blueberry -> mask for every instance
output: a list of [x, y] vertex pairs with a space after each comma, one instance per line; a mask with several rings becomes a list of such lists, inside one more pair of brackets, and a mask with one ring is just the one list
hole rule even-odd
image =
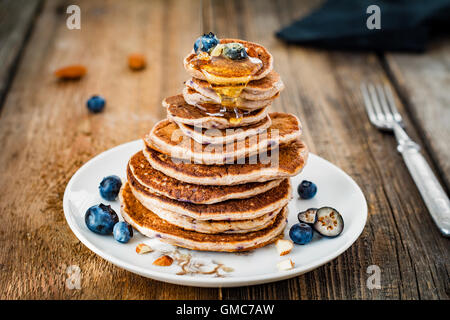
[[292, 226], [289, 232], [289, 235], [293, 242], [297, 244], [303, 245], [308, 243], [312, 240], [313, 236], [313, 229], [308, 224], [304, 223], [300, 223]]
[[344, 221], [342, 217], [339, 212], [335, 209], [330, 207], [323, 207], [318, 210], [316, 214], [317, 220], [314, 225], [314, 229], [323, 236], [333, 238], [341, 234], [343, 230], [344, 226]]
[[316, 213], [318, 209], [316, 208], [310, 208], [298, 214], [298, 218], [299, 222], [308, 224], [308, 225], [312, 226], [317, 221], [317, 217]]
[[298, 193], [301, 199], [310, 199], [314, 197], [317, 192], [317, 186], [312, 182], [305, 180], [303, 180], [298, 187]]
[[121, 222], [116, 223], [113, 229], [113, 235], [115, 240], [122, 243], [127, 243], [133, 236], [133, 230], [130, 224], [126, 223], [128, 222], [121, 221]]
[[99, 186], [100, 195], [106, 200], [110, 201], [114, 201], [117, 197], [119, 192], [122, 185], [121, 179], [118, 176], [114, 175], [104, 177]]
[[116, 213], [109, 205], [99, 204], [100, 205], [95, 205], [91, 207], [86, 211], [85, 216], [85, 223], [89, 230], [96, 233], [106, 235], [112, 233], [114, 226], [119, 220], [119, 219]]
[[209, 33], [204, 35], [197, 38], [194, 44], [194, 50], [196, 54], [200, 51], [206, 52], [210, 52], [219, 42], [218, 38], [214, 35], [215, 34], [211, 32]]
[[223, 49], [222, 54], [226, 57], [233, 60], [241, 60], [247, 58], [248, 56], [244, 46], [242, 44], [238, 43], [228, 43], [224, 45]]
[[104, 109], [105, 105], [105, 99], [102, 97], [97, 95], [93, 95], [87, 102], [87, 107], [91, 113], [99, 113]]

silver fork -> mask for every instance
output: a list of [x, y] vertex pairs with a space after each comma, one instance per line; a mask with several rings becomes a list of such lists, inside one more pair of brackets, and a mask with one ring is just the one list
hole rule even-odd
[[450, 202], [448, 197], [428, 164], [419, 151], [420, 147], [406, 133], [403, 128], [402, 118], [397, 109], [390, 86], [386, 86], [361, 83], [361, 89], [370, 122], [379, 129], [389, 131], [393, 131], [398, 144], [397, 149], [402, 155], [412, 177], [435, 223], [441, 232], [446, 237], [450, 237]]

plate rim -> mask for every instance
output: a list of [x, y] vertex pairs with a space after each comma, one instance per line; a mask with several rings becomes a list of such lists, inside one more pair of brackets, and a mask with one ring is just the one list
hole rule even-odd
[[63, 198], [63, 209], [65, 218], [71, 230], [81, 243], [98, 255], [109, 262], [121, 268], [133, 273], [156, 280], [181, 285], [199, 287], [233, 287], [246, 286], [279, 281], [298, 276], [315, 269], [335, 259], [348, 249], [359, 237], [363, 231], [367, 222], [368, 210], [367, 201], [359, 185], [355, 182], [353, 178], [340, 168], [327, 160], [310, 152], [309, 157], [321, 159], [342, 173], [354, 185], [364, 201], [362, 222], [357, 231], [347, 241], [340, 249], [304, 266], [281, 272], [252, 276], [225, 277], [223, 278], [207, 278], [184, 275], [179, 275], [156, 271], [137, 266], [115, 257], [97, 248], [95, 244], [88, 240], [79, 229], [77, 223], [74, 221], [72, 211], [69, 205], [68, 194], [74, 182], [81, 173], [88, 167], [98, 160], [122, 148], [127, 148], [138, 144], [142, 146], [142, 140], [138, 139], [118, 145], [100, 153], [89, 160], [80, 167], [73, 175], [66, 186]]

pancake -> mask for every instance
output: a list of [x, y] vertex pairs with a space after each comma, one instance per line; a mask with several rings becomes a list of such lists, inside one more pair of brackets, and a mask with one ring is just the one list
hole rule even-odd
[[225, 201], [231, 199], [239, 199], [248, 198], [265, 192], [277, 186], [281, 183], [281, 179], [264, 182], [259, 182], [230, 186], [212, 186], [198, 185], [186, 183], [165, 175], [161, 172], [154, 169], [147, 160], [142, 151], [140, 151], [132, 156], [128, 164], [127, 171], [128, 180], [131, 181], [135, 180], [140, 184], [147, 188], [150, 192], [176, 200], [186, 202], [200, 204], [210, 204]]
[[167, 110], [167, 118], [172, 121], [179, 123], [183, 123], [187, 125], [205, 128], [208, 129], [213, 128], [222, 129], [246, 126], [260, 122], [267, 117], [269, 107], [256, 110], [243, 112], [240, 122], [234, 122], [229, 120], [237, 117], [236, 116], [235, 112], [231, 110], [226, 112], [222, 115], [218, 115], [210, 113], [195, 106], [187, 104], [184, 99], [182, 94], [180, 94], [175, 96], [169, 97], [163, 100], [163, 105]]
[[224, 144], [231, 143], [235, 141], [239, 141], [251, 136], [256, 135], [263, 132], [269, 128], [271, 124], [271, 120], [269, 116], [268, 116], [259, 122], [251, 125], [233, 129], [207, 129], [190, 126], [186, 125], [182, 123], [177, 123], [178, 127], [180, 128], [184, 135], [190, 137], [199, 143], [206, 144]]
[[249, 233], [227, 234], [207, 234], [190, 231], [177, 227], [160, 218], [151, 211], [145, 208], [133, 195], [128, 183], [125, 183], [120, 192], [121, 213], [125, 221], [129, 223], [142, 234], [151, 237], [157, 237], [162, 241], [170, 244], [194, 250], [235, 252], [252, 250], [274, 242], [283, 232], [287, 222], [287, 216], [288, 212], [286, 207], [277, 215], [273, 224], [261, 230]]
[[[272, 71], [265, 77], [259, 80], [250, 81], [245, 88], [241, 92], [239, 97], [244, 99], [251, 100], [264, 100], [273, 97], [278, 93], [284, 89], [284, 85], [278, 73]], [[207, 81], [195, 78], [191, 78], [185, 82], [185, 85], [195, 90], [204, 96], [214, 101], [220, 101], [220, 97], [214, 90]]]
[[271, 125], [269, 129], [260, 134], [229, 144], [205, 145], [197, 142], [187, 136], [183, 135], [177, 124], [167, 120], [162, 120], [155, 125], [150, 132], [144, 139], [145, 143], [152, 148], [177, 159], [181, 159], [197, 163], [210, 164], [220, 164], [237, 162], [238, 159], [254, 156], [260, 154], [276, 147], [281, 144], [287, 144], [298, 139], [301, 134], [301, 126], [299, 120], [295, 115], [284, 113], [270, 113]]
[[[263, 78], [269, 74], [273, 69], [273, 57], [264, 47], [258, 44], [246, 41], [235, 39], [221, 39], [220, 42], [222, 44], [235, 42], [240, 43], [247, 49], [247, 56], [261, 60], [262, 66], [255, 74], [251, 75], [250, 80], [258, 80]], [[239, 72], [238, 62], [236, 68], [229, 64], [221, 70], [221, 74], [210, 74], [210, 81], [215, 84], [237, 84], [247, 82], [246, 79], [236, 76]], [[196, 56], [195, 52], [191, 52], [184, 60], [184, 66], [188, 73], [193, 77], [202, 80], [206, 80], [206, 79], [203, 73], [192, 66], [191, 62]]]
[[281, 208], [257, 218], [248, 220], [242, 220], [230, 221], [224, 220], [218, 221], [198, 220], [166, 210], [159, 208], [155, 208], [153, 211], [158, 217], [180, 228], [197, 232], [210, 234], [225, 233], [225, 234], [251, 232], [263, 229], [274, 223], [277, 215], [281, 210]]
[[[187, 103], [191, 105], [197, 106], [205, 103], [208, 104], [220, 104], [222, 100], [218, 96], [214, 99], [204, 96], [199, 92], [189, 87], [185, 87], [182, 92], [184, 98]], [[258, 100], [249, 100], [240, 97], [236, 99], [236, 106], [243, 110], [257, 110], [268, 106], [272, 104], [273, 100], [279, 96], [279, 93], [276, 93], [275, 95], [266, 99]]]
[[135, 180], [129, 180], [130, 187], [134, 195], [142, 205], [150, 210], [157, 210], [159, 208], [179, 214], [187, 216], [197, 220], [246, 220], [256, 218], [274, 211], [286, 205], [291, 198], [291, 188], [289, 179], [285, 179], [280, 185], [263, 193], [253, 197], [245, 199], [234, 199], [212, 204], [195, 204], [178, 201], [152, 193], [149, 189], [141, 185]]
[[[296, 175], [300, 172], [306, 163], [308, 155], [308, 150], [305, 144], [300, 140], [288, 145], [280, 146], [277, 166], [272, 162], [250, 164], [247, 160], [245, 164], [213, 165], [193, 164], [189, 164], [178, 161], [155, 150], [148, 147], [144, 148], [143, 152], [152, 167], [168, 176], [184, 182], [202, 185], [217, 185], [221, 186], [241, 184], [251, 182], [262, 182], [270, 180], [284, 178]], [[268, 157], [272, 157], [271, 152]]]

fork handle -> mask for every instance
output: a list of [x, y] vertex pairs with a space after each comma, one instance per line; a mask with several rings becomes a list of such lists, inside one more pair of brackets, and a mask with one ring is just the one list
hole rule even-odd
[[[397, 149], [402, 155], [408, 169], [415, 182], [422, 197], [435, 223], [442, 234], [446, 237], [450, 237], [450, 202], [448, 197], [425, 159], [420, 152], [420, 147], [410, 139], [401, 128], [394, 129], [396, 136], [399, 143]], [[398, 135], [409, 138], [407, 139], [399, 139]], [[400, 130], [404, 132], [397, 133], [397, 130]]]

